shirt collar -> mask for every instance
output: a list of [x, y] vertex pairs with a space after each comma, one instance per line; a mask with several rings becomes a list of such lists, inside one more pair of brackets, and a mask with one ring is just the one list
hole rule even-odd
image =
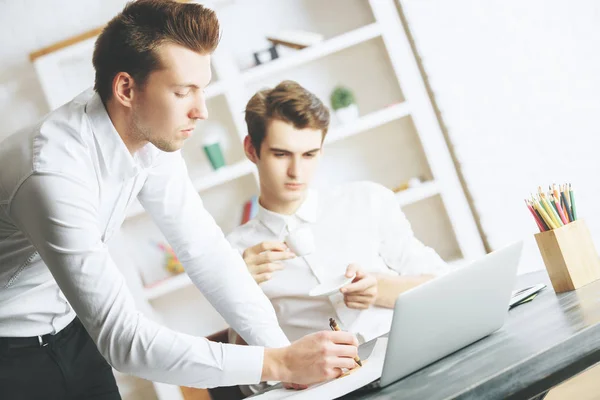
[[[259, 202], [259, 206], [256, 218], [270, 230], [274, 234], [278, 236], [282, 235], [286, 227], [286, 216], [266, 209]], [[305, 222], [316, 223], [318, 214], [318, 193], [312, 189], [308, 189], [307, 196], [294, 215]]]
[[86, 105], [85, 112], [91, 124], [94, 137], [96, 142], [100, 150], [101, 164], [102, 171], [108, 176], [118, 179], [125, 180], [129, 179], [138, 174], [141, 168], [150, 165], [149, 149], [143, 148], [132, 156], [114, 126], [98, 93], [94, 93], [88, 101]]
[[317, 223], [318, 209], [318, 195], [317, 190], [309, 189], [306, 197], [304, 201], [296, 212], [295, 215], [302, 220], [306, 222], [313, 223]]

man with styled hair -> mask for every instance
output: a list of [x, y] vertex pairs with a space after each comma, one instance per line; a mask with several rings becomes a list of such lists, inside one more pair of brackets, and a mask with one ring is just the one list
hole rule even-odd
[[[93, 59], [96, 72], [95, 91], [89, 89], [42, 119], [35, 127], [10, 136], [0, 146], [0, 397], [10, 399], [31, 399], [120, 398], [110, 365], [125, 373], [151, 380], [193, 387], [210, 387], [278, 380], [304, 386], [340, 375], [342, 368], [354, 368], [357, 341], [349, 332], [319, 332], [290, 344], [277, 323], [271, 304], [253, 281], [238, 253], [233, 250], [195, 192], [179, 150], [194, 130], [197, 121], [208, 117], [203, 91], [211, 79], [210, 58], [220, 39], [220, 28], [214, 12], [198, 4], [159, 0], [141, 0], [127, 4], [122, 12], [111, 20], [97, 39]], [[221, 344], [169, 330], [139, 314], [122, 276], [107, 251], [107, 244], [124, 219], [126, 210], [136, 196], [170, 242], [192, 281], [232, 327], [254, 346]]]
[[[394, 303], [399, 294], [422, 283], [447, 270], [447, 266], [435, 252], [416, 239], [392, 192], [380, 185], [369, 182], [353, 182], [317, 190], [310, 187], [323, 153], [323, 143], [329, 127], [329, 111], [315, 95], [294, 81], [284, 81], [275, 87], [259, 91], [248, 102], [245, 115], [248, 131], [244, 146], [247, 157], [257, 166], [260, 183], [259, 207], [256, 217], [233, 231], [227, 238], [243, 257], [251, 274], [273, 304], [280, 326], [291, 341], [313, 332], [328, 328], [329, 317], [335, 318], [341, 327], [357, 335], [360, 341], [368, 341], [389, 331]], [[297, 256], [284, 240], [298, 230], [310, 231], [314, 237], [315, 251], [302, 257]], [[317, 284], [345, 276], [355, 279], [334, 295], [314, 297], [308, 294]], [[233, 335], [229, 341], [244, 342]]]

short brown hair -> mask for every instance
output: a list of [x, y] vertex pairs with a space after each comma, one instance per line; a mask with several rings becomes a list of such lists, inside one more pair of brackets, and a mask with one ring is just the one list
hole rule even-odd
[[247, 104], [245, 112], [245, 119], [252, 145], [260, 157], [260, 147], [266, 135], [266, 129], [270, 121], [276, 119], [292, 124], [297, 129], [303, 129], [308, 128], [322, 131], [322, 137], [324, 141], [329, 126], [330, 116], [328, 108], [324, 105], [318, 97], [294, 81], [286, 80], [278, 84], [275, 88], [262, 90], [256, 93]]
[[169, 0], [139, 0], [127, 4], [121, 13], [114, 17], [106, 26], [96, 41], [93, 57], [93, 63], [95, 70], [95, 89], [105, 104], [112, 95], [112, 81], [119, 72], [126, 72], [131, 75], [136, 83], [143, 86], [151, 72], [161, 68], [160, 61], [155, 50], [162, 44], [167, 43], [177, 44], [202, 54], [212, 54], [220, 40], [220, 31], [218, 19], [213, 11], [199, 4], [189, 3], [185, 4]]

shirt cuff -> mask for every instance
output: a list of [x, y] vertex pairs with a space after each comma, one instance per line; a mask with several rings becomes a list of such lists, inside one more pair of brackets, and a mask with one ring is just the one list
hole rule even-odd
[[259, 346], [246, 346], [227, 344], [222, 344], [223, 350], [223, 377], [220, 386], [247, 385], [259, 383], [261, 379], [264, 359], [264, 348]]

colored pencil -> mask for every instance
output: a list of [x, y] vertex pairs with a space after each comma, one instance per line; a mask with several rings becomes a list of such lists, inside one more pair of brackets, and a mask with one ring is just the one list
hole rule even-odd
[[556, 212], [556, 211], [550, 204], [546, 198], [544, 193], [540, 193], [541, 203], [543, 207], [544, 207], [546, 211], [557, 227], [563, 226], [561, 222], [559, 222], [559, 218]]
[[558, 203], [553, 195], [551, 193], [549, 196], [551, 200], [551, 202], [557, 212], [561, 222], [565, 225], [569, 223], [567, 221], [559, 201]]
[[575, 204], [575, 198], [571, 183], [563, 184], [554, 184], [548, 185], [548, 191], [544, 193], [542, 186], [538, 186], [537, 194], [531, 194], [531, 199], [525, 199], [526, 206], [533, 217], [538, 229], [542, 232], [559, 228], [577, 220], [577, 210]]
[[577, 220], [577, 215], [575, 203], [574, 193], [572, 189], [570, 182], [569, 184], [569, 191], [571, 203], [571, 208], [573, 216], [573, 220]]
[[567, 200], [567, 198], [564, 191], [561, 191], [561, 197], [566, 211], [570, 222], [574, 221], [573, 220], [573, 217], [570, 206]]
[[532, 214], [537, 225], [540, 231], [540, 232], [544, 232], [546, 229], [543, 227], [539, 218], [532, 206], [526, 201], [528, 200], [524, 200], [529, 210]]
[[550, 229], [554, 229], [558, 228], [558, 227], [552, 218], [551, 218], [547, 212], [537, 199], [535, 199], [534, 204], [535, 204], [538, 211], [542, 216], [545, 221], [550, 228]]

